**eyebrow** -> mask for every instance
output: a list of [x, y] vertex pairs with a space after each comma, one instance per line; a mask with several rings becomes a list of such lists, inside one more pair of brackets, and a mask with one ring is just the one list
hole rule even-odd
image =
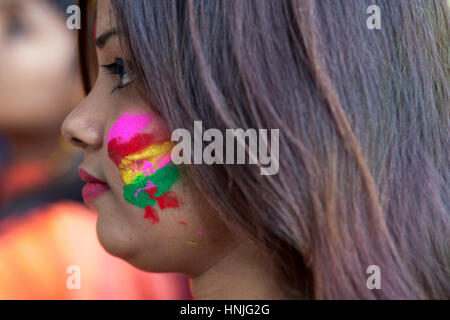
[[95, 41], [96, 45], [99, 49], [103, 49], [110, 38], [118, 34], [116, 29], [112, 29], [108, 31], [107, 31], [98, 37], [97, 38]]

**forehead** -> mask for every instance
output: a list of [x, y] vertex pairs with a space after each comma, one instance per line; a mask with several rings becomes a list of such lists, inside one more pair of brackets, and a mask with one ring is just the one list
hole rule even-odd
[[98, 35], [116, 26], [116, 21], [111, 4], [109, 0], [97, 0], [97, 35]]

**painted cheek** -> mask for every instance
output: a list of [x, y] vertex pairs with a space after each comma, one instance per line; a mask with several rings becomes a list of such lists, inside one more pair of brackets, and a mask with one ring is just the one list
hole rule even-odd
[[173, 146], [172, 141], [159, 141], [154, 135], [144, 132], [153, 121], [148, 114], [136, 115], [124, 113], [111, 128], [108, 135], [108, 156], [118, 167], [124, 186], [124, 199], [133, 205], [145, 209], [145, 218], [150, 220], [151, 224], [159, 223], [159, 217], [155, 208], [157, 204], [161, 210], [180, 207], [180, 202], [175, 194], [170, 190], [180, 177], [180, 172], [177, 166], [173, 165], [171, 161], [171, 153]]

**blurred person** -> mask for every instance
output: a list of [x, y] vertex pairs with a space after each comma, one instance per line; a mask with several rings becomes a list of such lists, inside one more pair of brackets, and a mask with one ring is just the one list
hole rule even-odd
[[[1, 0], [0, 5], [0, 175], [1, 179], [0, 190], [0, 299], [172, 299], [189, 298], [185, 279], [177, 275], [157, 275], [146, 273], [124, 264], [101, 249], [95, 233], [95, 216], [92, 211], [81, 204], [81, 182], [76, 171], [80, 158], [78, 152], [60, 138], [60, 125], [67, 114], [80, 99], [83, 93], [77, 67], [75, 33], [66, 28], [64, 16], [66, 8], [74, 1], [33, 0]], [[79, 266], [81, 285], [80, 289], [70, 290], [66, 282], [71, 275], [70, 266]]]
[[[60, 179], [54, 179], [66, 174], [73, 161], [67, 161], [73, 158], [70, 150], [61, 145], [58, 132], [58, 125], [80, 97], [81, 90], [76, 72], [76, 61], [74, 36], [64, 25], [62, 13], [56, 9], [55, 4], [68, 5], [70, 1], [5, 1], [1, 1], [0, 23], [0, 130], [9, 142], [10, 167], [4, 174], [8, 182], [0, 185], [0, 204], [3, 204], [3, 212], [19, 211], [14, 206], [20, 206], [24, 211], [31, 197], [26, 201], [20, 198], [20, 203], [13, 202], [19, 195]], [[80, 200], [76, 194], [69, 194], [69, 199]], [[79, 187], [75, 183], [72, 189], [76, 192]], [[4, 206], [8, 202], [9, 209]], [[36, 204], [30, 203], [31, 207]]]

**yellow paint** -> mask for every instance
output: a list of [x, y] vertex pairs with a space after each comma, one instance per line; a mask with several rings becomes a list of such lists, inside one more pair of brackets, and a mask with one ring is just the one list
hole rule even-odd
[[122, 180], [125, 184], [132, 184], [139, 175], [142, 174], [142, 163], [137, 167], [136, 165], [141, 161], [145, 160], [152, 163], [154, 169], [157, 170], [159, 164], [162, 159], [170, 155], [173, 145], [172, 141], [169, 141], [158, 144], [153, 144], [149, 146], [143, 150], [137, 153], [133, 154], [127, 156], [122, 159], [119, 165], [119, 169]]

